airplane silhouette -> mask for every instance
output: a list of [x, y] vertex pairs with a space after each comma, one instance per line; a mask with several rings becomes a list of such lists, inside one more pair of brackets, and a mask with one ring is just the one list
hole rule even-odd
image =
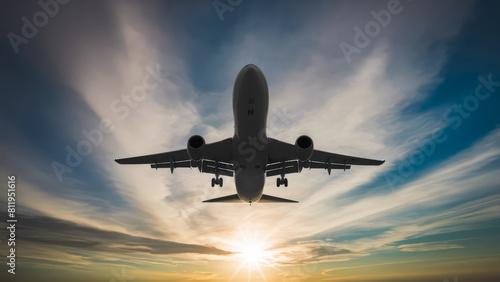
[[375, 160], [331, 153], [315, 150], [313, 141], [309, 136], [303, 135], [297, 138], [295, 144], [291, 144], [267, 137], [266, 130], [269, 102], [269, 97], [267, 81], [261, 70], [253, 64], [249, 64], [241, 69], [235, 81], [233, 92], [234, 136], [217, 142], [206, 144], [204, 138], [198, 135], [191, 136], [187, 142], [187, 149], [135, 157], [118, 159], [114, 160], [120, 164], [150, 164], [152, 168], [170, 168], [171, 172], [176, 168], [191, 168], [196, 167], [200, 172], [214, 174], [211, 183], [212, 188], [216, 185], [223, 186], [223, 180], [220, 176], [234, 177], [237, 194], [207, 200], [202, 202], [251, 203], [297, 203], [297, 201], [285, 199], [263, 194], [264, 185], [266, 177], [278, 176], [276, 183], [278, 187], [281, 185], [288, 186], [288, 181], [285, 175], [292, 173], [300, 173], [303, 168], [316, 169], [326, 169], [330, 175], [332, 169], [350, 169], [351, 165], [382, 165], [386, 160]]

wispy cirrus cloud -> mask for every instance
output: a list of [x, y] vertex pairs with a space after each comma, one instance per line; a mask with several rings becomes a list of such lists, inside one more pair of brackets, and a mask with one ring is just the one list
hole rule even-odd
[[416, 252], [431, 251], [442, 250], [460, 248], [464, 248], [464, 247], [458, 244], [453, 244], [446, 242], [427, 242], [427, 243], [405, 244], [399, 246], [397, 247], [401, 249], [401, 251], [410, 252]]

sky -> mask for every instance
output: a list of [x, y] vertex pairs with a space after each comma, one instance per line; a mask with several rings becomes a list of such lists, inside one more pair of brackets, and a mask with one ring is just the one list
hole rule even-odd
[[[0, 173], [5, 181], [0, 192], [2, 281], [452, 281], [500, 281], [500, 230], [500, 72], [499, 1], [260, 1], [238, 0], [192, 1], [40, 1], [12, 1], [0, 11], [1, 44]], [[276, 188], [274, 177], [266, 179], [265, 194], [297, 200], [300, 204], [202, 204], [203, 200], [236, 193], [233, 180], [225, 176], [223, 189], [210, 187], [211, 175], [192, 170], [152, 170], [148, 165], [120, 166], [113, 159], [186, 148], [187, 138], [198, 133], [209, 143], [233, 136], [232, 89], [238, 71], [247, 64], [256, 64], [265, 75], [269, 86], [268, 136], [291, 143], [303, 133], [313, 138], [315, 148], [336, 153], [387, 160], [381, 167], [353, 167], [346, 171], [305, 170], [288, 176], [289, 186]], [[16, 176], [15, 206], [15, 274], [9, 273], [9, 263], [8, 178]]]

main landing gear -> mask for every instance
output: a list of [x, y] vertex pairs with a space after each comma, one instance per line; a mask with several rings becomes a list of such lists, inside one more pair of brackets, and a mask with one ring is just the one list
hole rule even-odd
[[287, 178], [281, 177], [282, 178], [277, 178], [277, 187], [280, 187], [280, 185], [284, 185], [286, 187], [288, 186], [288, 182]]
[[216, 178], [212, 178], [211, 182], [211, 186], [214, 187], [216, 184], [220, 186], [221, 187], [223, 187], [223, 179], [218, 177], [216, 180]]
[[286, 188], [288, 185], [288, 181], [286, 177], [285, 179], [285, 161], [282, 162], [282, 167], [281, 178], [277, 178], [277, 183], [276, 181], [277, 187], [280, 187], [280, 185], [284, 185]]
[[212, 178], [211, 182], [211, 186], [214, 187], [216, 184], [220, 186], [221, 187], [223, 187], [223, 179], [219, 177], [218, 166], [219, 165], [217, 159], [215, 162], [215, 169], [214, 167], [215, 173], [215, 178]]

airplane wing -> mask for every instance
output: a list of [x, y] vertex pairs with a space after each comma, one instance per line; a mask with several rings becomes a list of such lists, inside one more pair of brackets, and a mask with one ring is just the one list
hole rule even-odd
[[164, 163], [172, 161], [189, 161], [190, 159], [186, 149], [182, 149], [184, 150], [180, 150], [162, 153], [147, 155], [140, 156], [127, 158], [115, 159], [116, 162], [120, 164], [155, 164]]
[[306, 162], [300, 162], [297, 157], [295, 151], [295, 145], [284, 142], [271, 138], [269, 138], [269, 147], [268, 164], [266, 170], [266, 175], [269, 176], [280, 175], [284, 170], [284, 174], [300, 172], [304, 168], [316, 169], [320, 168], [325, 169], [330, 173], [331, 169], [350, 169], [351, 165], [382, 165], [386, 160], [379, 160], [363, 158], [326, 152], [318, 150], [314, 150], [310, 159]]
[[206, 152], [202, 161], [195, 161], [191, 160], [188, 154], [187, 149], [148, 155], [119, 159], [115, 159], [116, 162], [120, 164], [150, 164], [152, 168], [170, 168], [172, 172], [174, 168], [184, 167], [186, 168], [197, 167], [201, 172], [210, 173], [215, 173], [215, 160], [217, 163], [218, 173], [222, 175], [233, 176], [232, 155], [232, 138], [228, 138], [217, 142], [211, 143], [206, 145]]
[[329, 162], [339, 164], [362, 165], [375, 165], [377, 166], [383, 164], [386, 160], [379, 160], [363, 158], [344, 155], [332, 153], [316, 150], [314, 150], [312, 155], [310, 161], [327, 163]]

